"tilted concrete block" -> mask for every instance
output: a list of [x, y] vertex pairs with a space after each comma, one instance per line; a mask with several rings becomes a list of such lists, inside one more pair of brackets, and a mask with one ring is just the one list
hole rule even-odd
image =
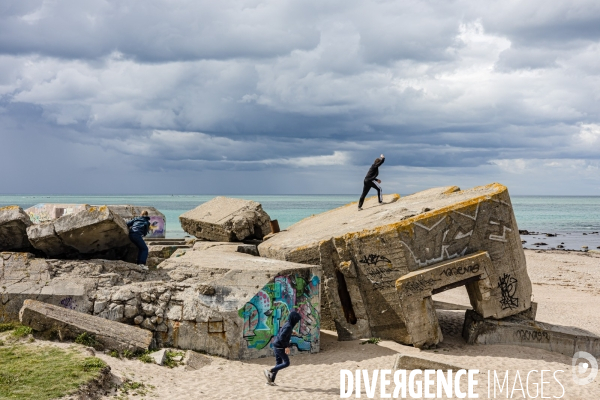
[[484, 318], [472, 310], [467, 310], [465, 316], [465, 321], [463, 327], [463, 338], [470, 344], [504, 344], [538, 348], [572, 357], [577, 351], [585, 351], [596, 357], [600, 357], [600, 337], [592, 333], [579, 328], [560, 326], [531, 320], [527, 314], [507, 318], [500, 321], [494, 319]]
[[[384, 204], [379, 205], [374, 197], [366, 201], [362, 211], [357, 211], [355, 203], [302, 220], [259, 245], [260, 256], [296, 262], [322, 265], [324, 278], [323, 282], [327, 301], [323, 305], [323, 326], [335, 325], [340, 339], [379, 337], [409, 344], [434, 345], [441, 337], [428, 328], [424, 336], [411, 334], [406, 325], [406, 317], [401, 305], [402, 294], [396, 289], [396, 281], [408, 274], [443, 262], [483, 251], [488, 253], [491, 266], [487, 271], [487, 278], [472, 282], [463, 282], [467, 288], [473, 308], [486, 317], [501, 318], [521, 312], [530, 307], [531, 283], [527, 274], [525, 258], [507, 188], [497, 183], [462, 191], [454, 186], [431, 189], [402, 198], [397, 195], [384, 196]], [[430, 301], [425, 301], [418, 314], [409, 316], [425, 321], [435, 319], [435, 311]], [[421, 337], [414, 344], [412, 337]]]
[[86, 314], [34, 300], [25, 300], [19, 315], [20, 322], [36, 331], [55, 331], [63, 339], [73, 339], [85, 332], [94, 336], [106, 349], [138, 351], [148, 350], [152, 342], [152, 333], [149, 331]]
[[414, 356], [398, 353], [394, 361], [394, 365], [391, 371], [402, 370], [441, 370], [445, 372], [451, 370], [455, 372], [461, 369], [470, 369], [468, 368], [433, 360], [427, 358]]
[[164, 238], [166, 234], [166, 216], [154, 207], [130, 205], [106, 205], [112, 212], [121, 217], [126, 221], [128, 221], [136, 217], [140, 216], [143, 211], [148, 211], [148, 215], [150, 219], [150, 228], [147, 236], [145, 237], [148, 239]]
[[33, 224], [22, 208], [18, 206], [7, 206], [0, 208], [0, 251], [21, 251], [30, 249], [31, 247], [30, 243], [27, 237], [27, 228]]
[[43, 251], [48, 256], [54, 257], [65, 254], [93, 254], [113, 249], [124, 248], [132, 245], [128, 236], [128, 229], [123, 219], [114, 213], [106, 206], [95, 207], [91, 206], [83, 210], [62, 216], [52, 221], [30, 226], [27, 231], [30, 241], [36, 249]]
[[242, 241], [248, 239], [260, 239], [271, 232], [270, 223], [270, 218], [259, 203], [253, 201], [226, 197], [217, 197], [179, 216], [183, 230], [190, 234], [202, 239], [225, 242]]

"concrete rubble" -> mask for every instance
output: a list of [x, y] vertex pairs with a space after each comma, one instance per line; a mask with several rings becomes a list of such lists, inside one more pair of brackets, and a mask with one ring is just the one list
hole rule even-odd
[[267, 259], [236, 252], [220, 251], [224, 245], [205, 250], [188, 249], [185, 254], [168, 259], [157, 268], [146, 272], [137, 265], [121, 261], [97, 260], [57, 260], [36, 258], [28, 253], [0, 253], [0, 321], [16, 320], [25, 300], [32, 299], [114, 321], [137, 326], [151, 332], [157, 346], [195, 350], [234, 359], [256, 358], [271, 354], [271, 341], [292, 308], [296, 307], [303, 315], [303, 321], [297, 330], [298, 336], [293, 339], [298, 351], [318, 352], [320, 334], [320, 283], [321, 273], [319, 267]]
[[19, 318], [21, 323], [30, 327], [35, 331], [56, 333], [62, 339], [73, 339], [85, 332], [93, 336], [104, 348], [121, 351], [128, 350], [133, 352], [147, 350], [152, 342], [152, 333], [136, 327], [111, 321], [62, 307], [41, 302], [34, 300], [26, 299], [20, 311]]
[[27, 237], [27, 228], [32, 225], [32, 223], [22, 208], [17, 205], [13, 206], [0, 207], [0, 251], [17, 251], [28, 250], [31, 246]]
[[261, 239], [271, 232], [270, 217], [262, 208], [261, 204], [253, 201], [226, 197], [217, 197], [183, 214], [179, 218], [184, 231], [198, 238], [212, 241], [227, 242], [243, 241], [249, 239]]
[[[527, 273], [525, 258], [507, 188], [498, 183], [462, 191], [457, 187], [434, 188], [402, 198], [397, 195], [384, 196], [384, 204], [380, 206], [375, 198], [368, 199], [360, 213], [354, 203], [305, 219], [270, 238], [258, 247], [260, 255], [269, 258], [322, 266], [325, 298], [322, 307], [322, 327], [336, 329], [340, 340], [377, 337], [425, 348], [439, 343], [442, 339], [430, 294], [460, 285], [466, 286], [473, 308], [484, 317], [500, 319], [529, 309], [531, 300], [531, 283]], [[469, 257], [476, 253], [478, 258], [474, 264]]]
[[555, 325], [536, 321], [530, 316], [523, 317], [519, 315], [507, 318], [500, 321], [493, 319], [481, 317], [478, 313], [468, 310], [465, 315], [465, 321], [463, 327], [463, 338], [470, 344], [498, 344], [515, 345], [538, 348], [572, 357], [577, 351], [585, 351], [596, 357], [600, 357], [600, 337], [592, 333], [579, 328]]
[[63, 256], [68, 257], [98, 253], [110, 250], [130, 247], [131, 243], [128, 237], [128, 229], [123, 219], [114, 213], [106, 206], [88, 206], [80, 211], [64, 215], [54, 220], [32, 225], [27, 228], [27, 233], [29, 240], [33, 247], [43, 252], [46, 256], [51, 257]]

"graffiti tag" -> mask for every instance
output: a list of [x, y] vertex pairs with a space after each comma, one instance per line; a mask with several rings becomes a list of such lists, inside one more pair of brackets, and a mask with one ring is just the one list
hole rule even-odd
[[505, 273], [499, 278], [498, 287], [500, 288], [502, 297], [500, 301], [502, 309], [511, 309], [518, 308], [519, 304], [519, 300], [515, 296], [518, 280], [509, 274]]
[[469, 273], [478, 273], [480, 268], [478, 264], [477, 264], [465, 267], [459, 266], [461, 267], [454, 267], [448, 268], [444, 270], [440, 273], [440, 275], [444, 275], [448, 277], [455, 275], [463, 275]]
[[384, 256], [373, 254], [369, 254], [368, 256], [364, 255], [362, 259], [358, 261], [364, 264], [371, 265], [375, 265], [380, 262], [384, 262], [390, 264], [392, 264], [390, 260]]
[[427, 278], [420, 277], [419, 279], [414, 281], [410, 281], [403, 285], [403, 289], [407, 290], [411, 294], [431, 289], [435, 282], [440, 281], [432, 278], [425, 279]]
[[70, 297], [68, 297], [60, 301], [60, 305], [65, 308], [73, 310], [75, 310], [77, 305], [76, 304], [74, 300]]
[[522, 341], [537, 341], [539, 342], [543, 340], [548, 341], [550, 340], [548, 332], [533, 331], [525, 330], [518, 330], [513, 334], [517, 337]]

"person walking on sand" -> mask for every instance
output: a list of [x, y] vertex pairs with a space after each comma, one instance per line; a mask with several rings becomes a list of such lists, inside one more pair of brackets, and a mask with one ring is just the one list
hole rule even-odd
[[287, 368], [290, 364], [289, 357], [291, 345], [290, 341], [295, 325], [301, 320], [301, 316], [297, 311], [292, 311], [289, 316], [287, 321], [280, 330], [273, 343], [273, 348], [276, 360], [276, 364], [274, 368], [264, 370], [264, 374], [267, 380], [267, 384], [274, 386], [277, 373], [282, 369]]
[[358, 204], [358, 211], [361, 211], [365, 198], [372, 187], [377, 190], [378, 195], [378, 199], [380, 204], [383, 202], [382, 189], [380, 185], [381, 181], [377, 177], [379, 172], [378, 168], [384, 163], [385, 159], [384, 155], [381, 153], [380, 158], [375, 159], [374, 163], [373, 163], [364, 179], [363, 191]]
[[134, 245], [138, 248], [137, 264], [142, 266], [145, 271], [149, 268], [145, 265], [148, 255], [148, 248], [143, 237], [147, 236], [150, 226], [150, 219], [148, 215], [148, 210], [143, 210], [140, 217], [136, 217], [126, 223], [129, 229], [129, 238]]

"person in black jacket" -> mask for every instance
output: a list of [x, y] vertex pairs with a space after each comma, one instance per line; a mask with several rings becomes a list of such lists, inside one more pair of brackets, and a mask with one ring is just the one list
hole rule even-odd
[[150, 219], [148, 215], [148, 211], [144, 210], [139, 217], [134, 218], [127, 223], [129, 230], [129, 238], [138, 249], [137, 264], [142, 266], [145, 270], [149, 269], [145, 266], [148, 256], [148, 248], [143, 238], [143, 237], [147, 235], [150, 227]]
[[287, 368], [290, 364], [289, 357], [291, 345], [290, 341], [295, 325], [301, 320], [301, 316], [297, 311], [292, 311], [289, 315], [288, 320], [280, 330], [273, 343], [273, 347], [276, 359], [276, 366], [271, 369], [265, 369], [264, 373], [267, 380], [267, 384], [271, 385], [275, 385], [275, 379], [278, 371], [282, 369]]
[[378, 194], [378, 198], [380, 205], [383, 201], [382, 194], [382, 188], [378, 185], [382, 182], [377, 177], [379, 172], [378, 168], [384, 163], [385, 159], [384, 155], [381, 154], [380, 158], [375, 159], [374, 163], [373, 163], [364, 179], [363, 191], [358, 204], [358, 210], [361, 211], [364, 200], [371, 188], [375, 188]]

